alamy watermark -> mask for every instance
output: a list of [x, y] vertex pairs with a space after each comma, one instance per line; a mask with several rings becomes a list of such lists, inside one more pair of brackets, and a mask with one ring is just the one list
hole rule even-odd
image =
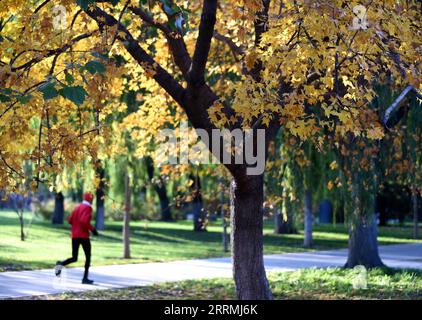
[[368, 29], [367, 14], [367, 9], [365, 6], [361, 5], [357, 5], [353, 7], [353, 12], [355, 15], [352, 22], [352, 30], [364, 30]]
[[203, 129], [192, 129], [188, 127], [188, 122], [184, 121], [180, 125], [178, 129], [163, 129], [159, 131], [157, 136], [158, 148], [156, 154], [157, 160], [160, 165], [167, 164], [242, 164], [247, 165], [246, 173], [249, 175], [259, 175], [263, 173], [265, 169], [265, 129], [258, 129], [254, 130], [250, 129], [243, 130], [239, 129], [235, 129], [231, 131], [227, 129], [212, 129], [211, 134], [207, 131]]
[[367, 289], [368, 285], [368, 273], [366, 268], [362, 265], [358, 265], [354, 267], [353, 272], [354, 276], [352, 280], [352, 283], [353, 289], [358, 290]]
[[62, 5], [57, 5], [52, 8], [53, 20], [53, 26], [54, 30], [63, 30], [67, 29], [67, 13], [66, 8]]

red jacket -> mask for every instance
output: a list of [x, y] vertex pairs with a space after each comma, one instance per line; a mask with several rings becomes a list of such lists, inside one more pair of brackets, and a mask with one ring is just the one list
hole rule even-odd
[[71, 214], [68, 219], [68, 223], [71, 224], [71, 238], [89, 238], [89, 231], [93, 231], [94, 227], [90, 223], [92, 215], [92, 207], [84, 203], [80, 203], [82, 204], [77, 205]]

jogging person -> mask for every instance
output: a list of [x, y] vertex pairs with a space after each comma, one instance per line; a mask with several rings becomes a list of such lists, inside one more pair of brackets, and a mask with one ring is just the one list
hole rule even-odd
[[85, 254], [85, 267], [82, 284], [93, 284], [93, 280], [88, 279], [88, 275], [91, 257], [91, 245], [89, 235], [90, 230], [94, 236], [98, 236], [98, 232], [90, 223], [92, 215], [92, 204], [94, 196], [88, 192], [83, 194], [83, 202], [75, 207], [68, 219], [68, 222], [71, 226], [72, 250], [72, 257], [64, 261], [57, 261], [55, 271], [56, 276], [60, 276], [63, 267], [78, 260], [79, 247], [81, 244]]

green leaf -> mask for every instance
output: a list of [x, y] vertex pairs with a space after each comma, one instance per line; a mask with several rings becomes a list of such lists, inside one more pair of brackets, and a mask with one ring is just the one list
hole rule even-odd
[[89, 5], [89, 4], [93, 4], [96, 1], [94, 0], [76, 0], [76, 2], [83, 10], [87, 10]]
[[60, 95], [74, 103], [79, 106], [80, 105], [84, 102], [85, 98], [88, 94], [82, 86], [69, 86], [63, 88], [59, 90]]
[[104, 54], [96, 52], [92, 52], [91, 55], [97, 58], [107, 61], [109, 60], [109, 58], [107, 54]]
[[86, 62], [85, 69], [88, 71], [92, 74], [99, 73], [104, 73], [105, 71], [105, 66], [101, 62], [94, 60], [92, 60], [87, 63]]
[[58, 91], [55, 88], [55, 84], [50, 82], [45, 85], [41, 86], [38, 90], [43, 93], [43, 96], [44, 100], [48, 100], [54, 98], [58, 95]]
[[18, 96], [17, 99], [20, 103], [25, 104], [29, 102], [32, 97], [32, 95], [26, 95], [22, 96]]
[[0, 94], [0, 102], [7, 102], [11, 100], [10, 97], [7, 96], [3, 94]]
[[9, 88], [5, 88], [5, 89], [0, 90], [3, 94], [10, 95], [13, 93], [13, 90]]
[[126, 63], [126, 61], [122, 55], [117, 55], [119, 54], [113, 56], [113, 57], [115, 61], [115, 65], [118, 67], [119, 67]]
[[74, 77], [70, 74], [67, 72], [66, 71], [65, 78], [66, 82], [70, 85], [73, 84], [74, 80]]

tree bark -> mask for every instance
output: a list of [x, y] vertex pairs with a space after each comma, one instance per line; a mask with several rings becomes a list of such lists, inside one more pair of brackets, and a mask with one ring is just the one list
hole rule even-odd
[[229, 252], [229, 244], [227, 230], [227, 222], [224, 211], [223, 213], [222, 211], [222, 229], [223, 227], [222, 234], [222, 238], [223, 248], [224, 252]]
[[419, 237], [418, 215], [418, 194], [417, 190], [416, 185], [413, 185], [412, 192], [412, 200], [413, 220], [413, 235], [414, 239], [418, 239]]
[[[376, 196], [376, 187], [368, 189], [364, 187], [365, 178], [364, 173], [360, 172], [358, 168], [354, 168], [352, 175], [352, 179], [350, 195], [347, 207], [352, 211], [352, 218], [349, 231], [349, 243], [348, 258], [345, 267], [353, 268], [358, 265], [362, 265], [368, 268], [382, 267], [384, 265], [379, 255], [377, 236], [377, 225], [375, 212]], [[376, 181], [372, 181], [375, 187], [377, 185]]]
[[312, 202], [312, 193], [311, 189], [308, 188], [305, 192], [304, 197], [304, 246], [308, 248], [312, 246], [313, 242], [312, 233], [313, 223]]
[[97, 175], [100, 180], [99, 184], [96, 190], [96, 229], [99, 230], [104, 230], [105, 228], [105, 207], [104, 203], [105, 189], [105, 180], [104, 182], [105, 175], [105, 171], [100, 162], [99, 164], [96, 170], [97, 170]]
[[233, 272], [237, 295], [239, 299], [246, 300], [257, 300], [272, 299], [272, 295], [266, 275], [263, 256], [263, 176], [246, 176], [241, 178], [235, 178], [231, 184], [231, 241], [233, 261]]
[[55, 195], [55, 202], [53, 215], [52, 220], [52, 224], [63, 224], [64, 218], [64, 197], [62, 192], [56, 192]]
[[375, 221], [369, 221], [362, 217], [358, 217], [351, 227], [349, 233], [349, 247], [348, 258], [345, 267], [352, 268], [358, 265], [363, 265], [368, 268], [380, 267], [384, 266], [379, 255], [377, 237], [377, 226]]
[[280, 212], [279, 208], [276, 208], [274, 214], [274, 233], [277, 234], [296, 234], [297, 230], [294, 225], [293, 217], [291, 213], [291, 211], [289, 207], [289, 201], [287, 198], [283, 200], [282, 208], [283, 206], [285, 211], [287, 218], [286, 222], [283, 218], [283, 214], [284, 213]]
[[274, 234], [280, 234], [281, 232], [281, 227], [283, 218], [281, 213], [280, 213], [278, 208], [277, 207], [274, 211]]
[[222, 240], [223, 248], [224, 252], [228, 252], [229, 250], [228, 246], [229, 244], [228, 240], [227, 227], [226, 213], [224, 209], [224, 192], [220, 180], [220, 202], [221, 210], [222, 230]]
[[193, 200], [192, 204], [193, 208], [193, 217], [194, 231], [199, 232], [206, 231], [206, 215], [203, 207], [200, 178], [198, 174], [194, 175], [196, 176], [192, 175], [189, 177], [194, 180], [194, 184], [192, 186], [191, 190], [193, 194]]
[[25, 241], [24, 225], [23, 212], [23, 211], [19, 214], [20, 230], [20, 235], [21, 241]]
[[130, 211], [131, 199], [130, 180], [128, 172], [126, 172], [125, 177], [125, 202], [124, 213], [123, 234], [123, 258], [127, 259], [131, 259], [130, 250]]
[[160, 177], [158, 182], [154, 182], [154, 167], [152, 159], [150, 157], [146, 157], [145, 160], [147, 171], [148, 177], [153, 186], [154, 191], [157, 193], [159, 199], [161, 211], [161, 221], [173, 221], [172, 213], [170, 207], [170, 202], [167, 194], [167, 190], [166, 185], [164, 180]]
[[155, 189], [159, 198], [160, 205], [161, 211], [161, 221], [173, 221], [172, 213], [171, 212], [170, 207], [170, 203], [169, 199], [167, 195], [167, 190], [165, 184], [164, 186], [164, 181], [161, 181], [162, 185], [159, 187]]

